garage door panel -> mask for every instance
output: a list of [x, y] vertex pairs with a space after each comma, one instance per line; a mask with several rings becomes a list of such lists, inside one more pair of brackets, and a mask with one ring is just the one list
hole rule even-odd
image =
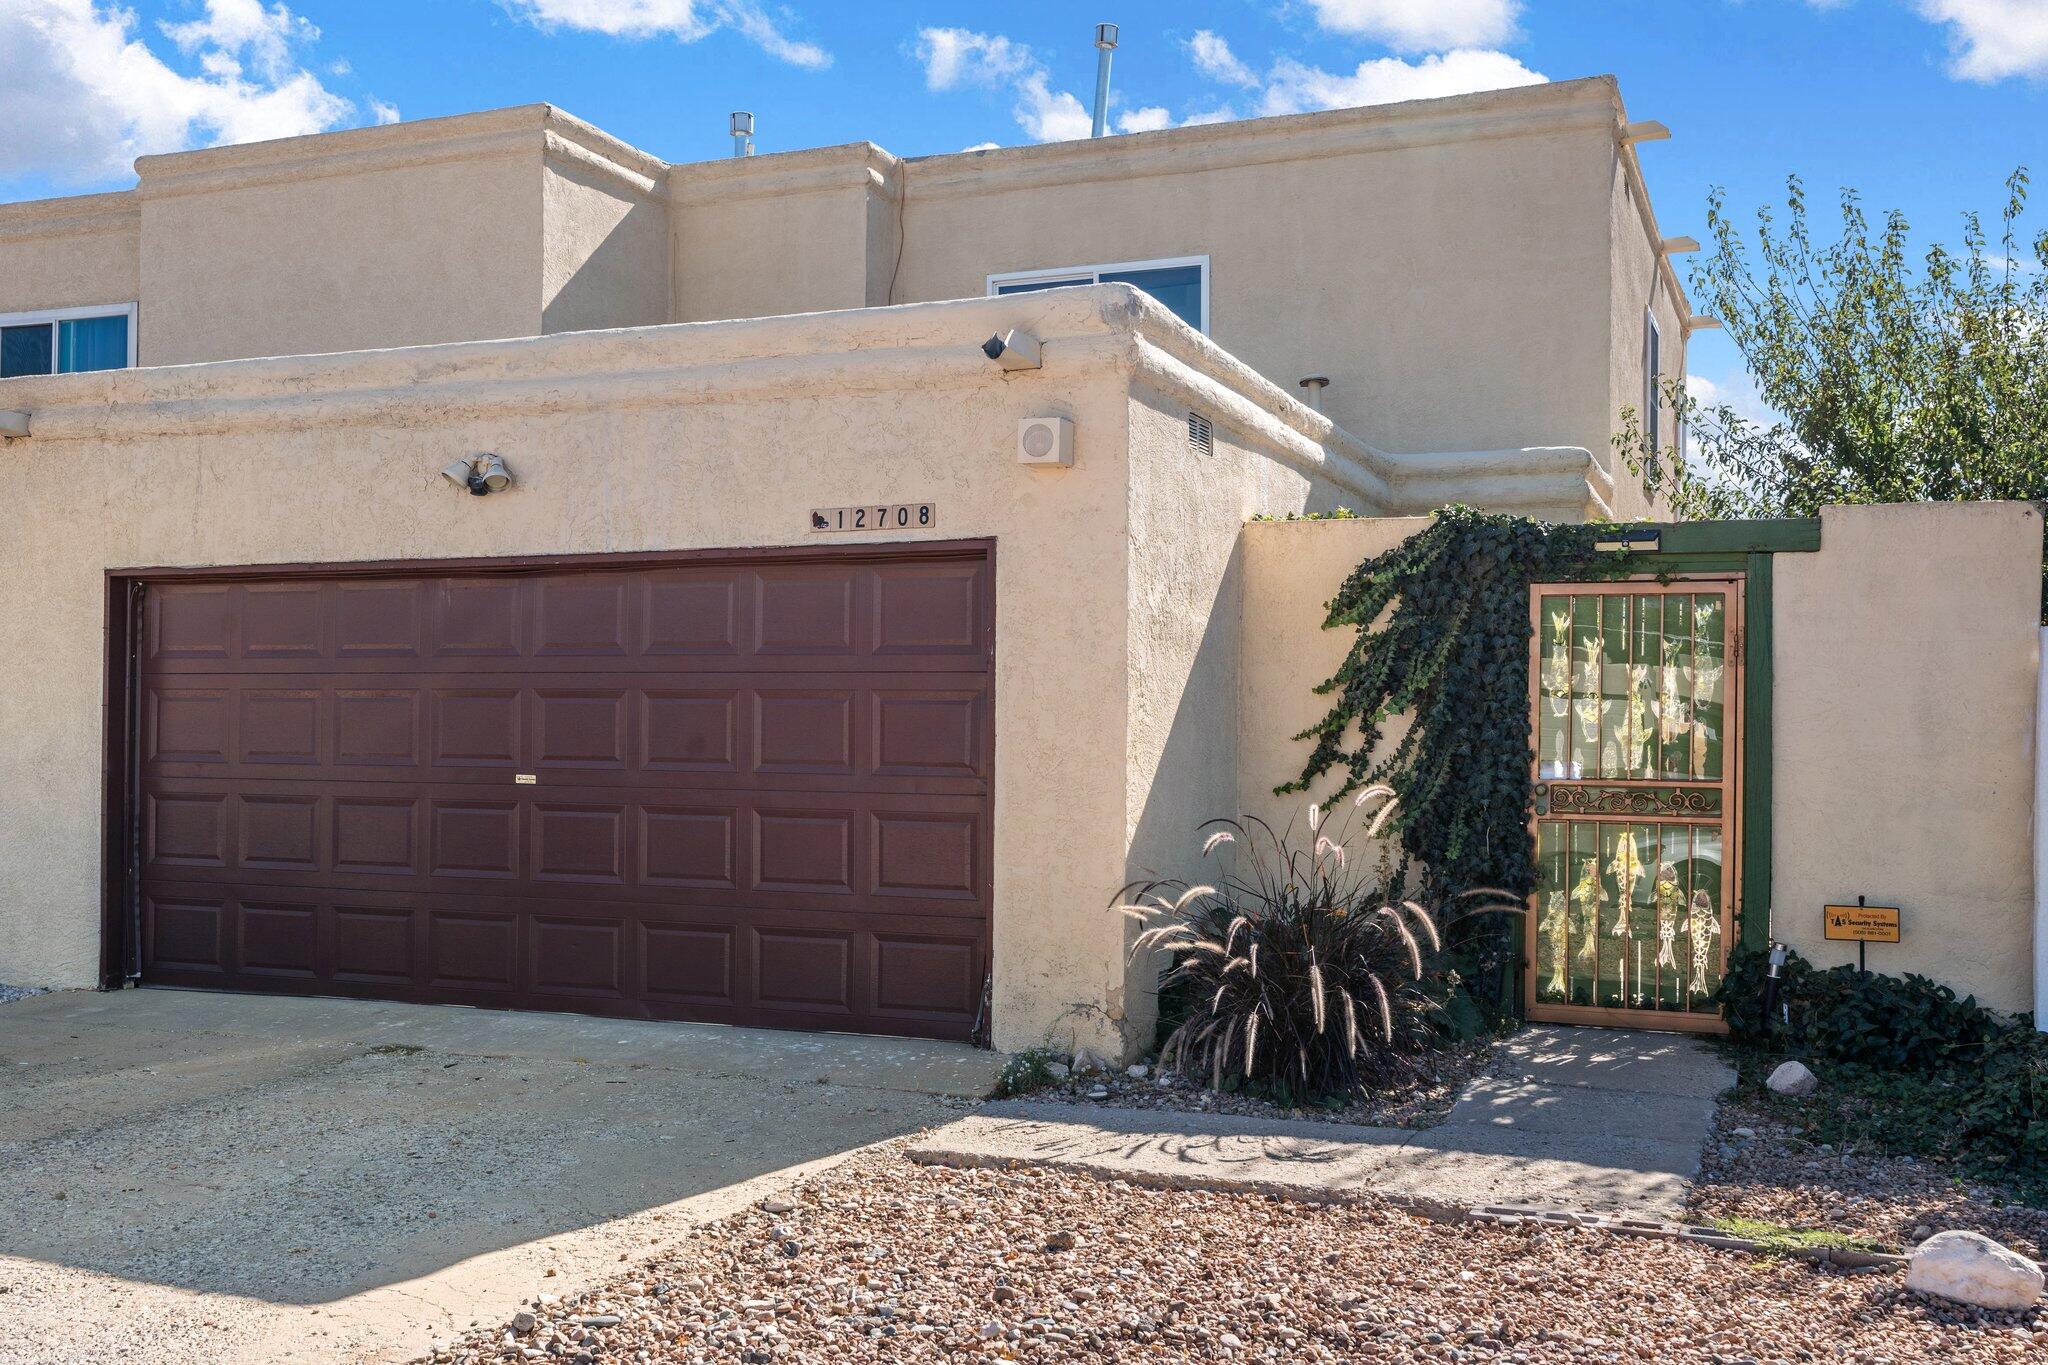
[[389, 665], [383, 661], [421, 656], [424, 634], [426, 584], [416, 581], [380, 582], [341, 582], [334, 583], [323, 604], [332, 613], [334, 646], [328, 662], [372, 668]]
[[772, 563], [711, 561], [614, 570], [152, 585], [146, 594], [141, 837], [147, 981], [961, 1037], [973, 1023], [987, 966], [991, 648], [986, 560], [978, 553], [893, 559], [866, 551]]
[[873, 652], [885, 656], [919, 655], [979, 659], [986, 651], [986, 562], [959, 563], [909, 563], [879, 566], [872, 571], [871, 591]]
[[523, 581], [514, 577], [497, 576], [468, 579], [443, 580], [432, 595], [433, 649], [440, 657], [520, 659], [524, 653], [520, 628]]
[[239, 838], [239, 867], [318, 873], [323, 868], [323, 851], [321, 845], [321, 799], [313, 796], [242, 796], [237, 799]]
[[318, 978], [319, 909], [318, 905], [251, 898], [243, 900], [234, 919], [237, 929], [236, 969], [243, 975], [294, 978], [310, 981]]
[[852, 657], [856, 652], [855, 590], [859, 575], [830, 564], [796, 565], [760, 570], [753, 575], [754, 654], [764, 656]]
[[645, 574], [641, 583], [639, 654], [661, 658], [683, 654], [701, 662], [714, 657], [737, 658], [741, 652], [743, 595], [740, 572], [723, 568], [695, 569], [683, 568]]
[[253, 584], [243, 587], [238, 621], [241, 652], [247, 658], [320, 659], [326, 655], [325, 638], [324, 584], [312, 583]]
[[630, 580], [622, 576], [586, 575], [551, 580], [537, 580], [532, 585], [534, 621], [533, 637], [536, 655], [590, 659], [622, 658], [632, 651], [628, 641]]

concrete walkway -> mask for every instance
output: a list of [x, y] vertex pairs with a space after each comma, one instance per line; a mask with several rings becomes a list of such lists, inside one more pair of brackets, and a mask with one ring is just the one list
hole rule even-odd
[[913, 1159], [949, 1165], [1044, 1164], [1147, 1184], [1256, 1191], [1318, 1200], [1372, 1194], [1439, 1215], [1494, 1204], [1678, 1218], [1711, 1123], [1717, 1095], [1735, 1082], [1732, 1072], [1701, 1043], [1672, 1035], [1587, 1028], [1530, 1027], [1499, 1045], [1503, 1076], [1475, 1079], [1439, 1126], [1410, 1130], [1022, 1101], [993, 1104], [930, 1135], [912, 1147]]
[[801, 1175], [871, 1144], [948, 1120], [987, 1093], [1001, 1058], [962, 1045], [427, 1006], [156, 991], [44, 994], [0, 1009], [0, 1365], [187, 1362], [234, 1365], [407, 1361], [474, 1322], [500, 1323], [536, 1291], [571, 1293]]

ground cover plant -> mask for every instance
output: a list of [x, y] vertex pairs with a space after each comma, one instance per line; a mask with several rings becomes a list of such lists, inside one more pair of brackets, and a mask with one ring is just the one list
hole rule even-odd
[[[2004, 1183], [2034, 1204], [2048, 1204], [2048, 1036], [2034, 1030], [2030, 1016], [2003, 1016], [1922, 976], [1892, 977], [1844, 966], [1821, 970], [1792, 953], [1783, 965], [1771, 1009], [1765, 1009], [1766, 952], [1744, 948], [1732, 954], [1720, 996], [1730, 1023], [1729, 1047], [1747, 1104], [1793, 1125], [1809, 1142], [1951, 1163], [1959, 1172]], [[1773, 1065], [1797, 1055], [1822, 1081], [1813, 1095], [1799, 1098], [1777, 1095], [1762, 1084]]]

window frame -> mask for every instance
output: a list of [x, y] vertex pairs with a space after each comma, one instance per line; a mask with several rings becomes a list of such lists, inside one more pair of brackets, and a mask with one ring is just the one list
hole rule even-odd
[[1069, 281], [1077, 287], [1099, 283], [1104, 272], [1194, 267], [1198, 269], [1200, 325], [1196, 328], [1204, 337], [1210, 334], [1212, 320], [1210, 288], [1211, 272], [1209, 255], [1201, 254], [1166, 258], [1111, 262], [1097, 264], [991, 273], [986, 276], [986, 295], [992, 297], [998, 296], [999, 286], [1023, 283], [1044, 283]]
[[1663, 433], [1661, 392], [1660, 387], [1662, 351], [1661, 329], [1655, 315], [1655, 298], [1645, 309], [1645, 328], [1643, 345], [1645, 432], [1652, 452], [1662, 451], [1661, 438]]
[[[55, 332], [60, 322], [121, 316], [126, 320], [126, 354], [123, 369], [137, 368], [138, 344], [137, 303], [126, 302], [54, 309], [31, 310], [22, 312], [0, 313], [0, 328], [46, 324], [53, 329], [51, 354], [53, 367], [60, 352], [59, 338]], [[92, 373], [96, 371], [60, 371], [53, 368], [46, 376], [16, 376], [21, 378], [46, 377], [69, 373]]]

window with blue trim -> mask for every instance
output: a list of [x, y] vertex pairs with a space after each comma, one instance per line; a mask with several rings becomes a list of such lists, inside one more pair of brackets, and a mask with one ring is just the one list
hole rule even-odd
[[84, 310], [0, 315], [0, 378], [95, 371], [124, 368], [132, 364], [131, 310], [123, 308], [103, 312]]
[[1205, 259], [1136, 263], [991, 275], [989, 285], [991, 295], [1004, 295], [1107, 282], [1129, 283], [1149, 294], [1198, 331], [1208, 331], [1205, 302], [1207, 263]]

